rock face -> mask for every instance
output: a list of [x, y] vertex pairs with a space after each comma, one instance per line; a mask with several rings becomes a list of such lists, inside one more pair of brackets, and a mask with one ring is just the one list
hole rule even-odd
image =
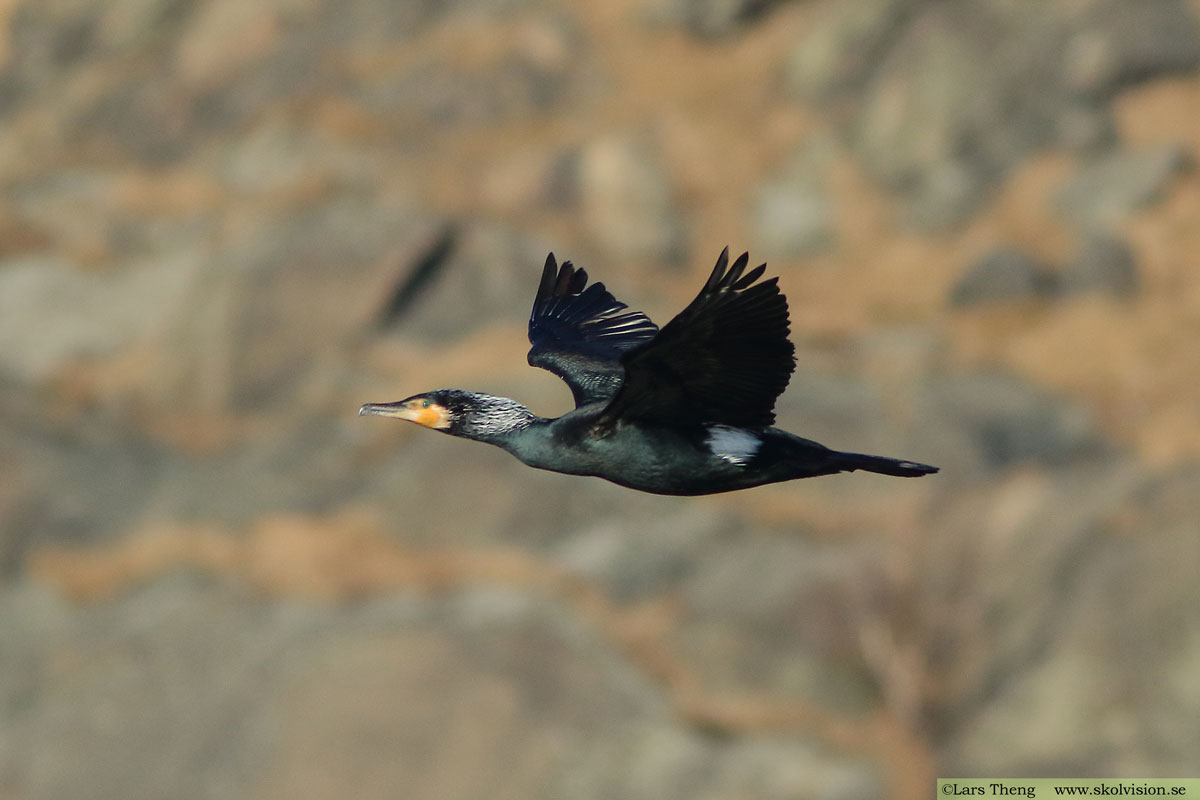
[[579, 165], [580, 205], [591, 236], [597, 245], [618, 260], [679, 260], [683, 243], [666, 174], [651, 144], [637, 139], [614, 138], [597, 140], [580, 154]]
[[1059, 191], [1058, 203], [1064, 215], [1082, 225], [1096, 227], [1113, 225], [1135, 212], [1148, 207], [1161, 196], [1171, 179], [1190, 168], [1187, 152], [1176, 145], [1131, 152], [1115, 152], [1099, 158]]
[[1111, 235], [1095, 233], [1088, 236], [1062, 272], [1059, 282], [1059, 291], [1065, 295], [1097, 292], [1119, 297], [1128, 297], [1136, 292], [1138, 285], [1137, 266], [1129, 246], [1123, 240]]
[[[644, 798], [926, 798], [936, 774], [1184, 774], [1194, 768], [1200, 707], [1195, 520], [1200, 517], [1195, 356], [1179, 337], [1195, 329], [1199, 120], [1195, 2], [831, 0], [669, 0], [649, 10], [606, 0], [453, 0], [448, 2], [172, 0], [0, 2], [0, 797], [27, 798]], [[525, 469], [501, 450], [354, 414], [360, 404], [448, 385], [513, 395], [547, 416], [570, 408], [562, 382], [524, 365], [526, 316], [546, 252], [571, 259], [662, 325], [689, 301], [724, 242], [769, 263], [790, 297], [799, 369], [777, 408], [779, 426], [837, 447], [929, 461], [944, 471], [915, 482], [855, 473], [708, 498], [658, 498], [602, 482]], [[1043, 147], [1069, 152], [1041, 186], [1060, 240], [1018, 241], [1026, 208], [984, 202], [997, 182]], [[1030, 350], [1080, 346], [1032, 379]], [[957, 339], [963, 331], [996, 345], [980, 358]], [[966, 231], [930, 237], [918, 230], [970, 221]]]
[[1064, 266], [1052, 269], [1035, 261], [1019, 251], [1001, 248], [988, 253], [967, 269], [951, 290], [949, 300], [951, 307], [965, 308], [1011, 304], [1039, 300], [1045, 301], [1062, 299], [1081, 294], [1104, 294], [1112, 297], [1127, 298], [1135, 294], [1138, 288], [1138, 271], [1134, 255], [1127, 243], [1114, 234], [1096, 230], [1090, 230], [1083, 234], [1075, 252]]
[[742, 25], [756, 18], [772, 6], [780, 3], [784, 0], [665, 0], [656, 11], [656, 17], [682, 26], [699, 36], [708, 37], [717, 37], [733, 33]]
[[[399, 595], [345, 610], [257, 600], [243, 592], [179, 577], [157, 583], [113, 605], [78, 616], [42, 593], [13, 598], [7, 629], [24, 646], [54, 652], [70, 646], [77, 656], [36, 676], [32, 665], [5, 664], [6, 723], [14, 734], [5, 776], [33, 797], [148, 797], [162, 791], [187, 797], [228, 796], [286, 797], [333, 790], [369, 798], [393, 797], [398, 786], [419, 787], [425, 797], [470, 798], [498, 792], [523, 797], [719, 797], [751, 790], [766, 778], [771, 788], [760, 797], [794, 797], [805, 781], [823, 787], [814, 796], [871, 798], [881, 787], [859, 760], [821, 755], [801, 740], [722, 741], [681, 728], [639, 675], [622, 663], [585, 627], [546, 601], [502, 591], [477, 590], [446, 600]], [[21, 701], [33, 680], [41, 684], [40, 700]], [[92, 751], [103, 769], [69, 754]], [[158, 610], [154, 618], [131, 624], [148, 605]]]
[[949, 379], [931, 382], [926, 395], [921, 400], [916, 434], [932, 449], [940, 451], [940, 460], [957, 465], [959, 472], [974, 469], [996, 470], [1020, 465], [1039, 464], [1059, 466], [1091, 460], [1103, 455], [1107, 444], [1096, 433], [1085, 411], [1061, 402], [1025, 382], [1004, 375], [983, 373], [959, 375]]
[[828, 250], [834, 241], [834, 210], [821, 164], [823, 159], [822, 148], [814, 148], [816, 152], [799, 155], [783, 168], [777, 176], [765, 183], [759, 190], [754, 209], [755, 243], [767, 252], [785, 255], [804, 256]]
[[1053, 285], [1053, 280], [1045, 267], [1019, 251], [1000, 249], [986, 254], [968, 269], [951, 291], [950, 303], [955, 306], [963, 307], [1032, 299], [1048, 294]]
[[[990, 575], [979, 575], [985, 592], [999, 583], [1035, 585], [1047, 580], [1049, 587], [1034, 604], [1047, 603], [1040, 614], [1028, 606], [1007, 621], [989, 629], [980, 647], [1003, 650], [978, 659], [994, 666], [969, 669], [976, 691], [991, 694], [993, 699], [948, 728], [947, 767], [1004, 771], [1015, 766], [1053, 771], [1063, 765], [1090, 773], [1173, 756], [1198, 742], [1195, 732], [1145, 713], [1196, 697], [1197, 682], [1184, 665], [1193, 657], [1197, 615], [1134, 576], [1150, 569], [1170, 583], [1184, 561], [1198, 554], [1194, 536], [1157, 516], [1195, 486], [1195, 475], [1126, 485], [1124, 477], [1086, 472], [1068, 478], [1067, 491], [1045, 506], [1036, 500], [1011, 498], [1025, 509], [1019, 519], [1006, 522], [1007, 557], [992, 563]], [[1033, 721], [1029, 741], [1001, 746], [998, 738], [1016, 718], [1027, 713]], [[1095, 692], [1103, 685], [1128, 701], [1104, 703]], [[1053, 543], [1044, 539], [1048, 515], [1058, 519]], [[1112, 655], [1093, 663], [1084, 655], [1097, 647]], [[1005, 674], [996, 663], [1023, 663], [1026, 668]], [[1041, 487], [1025, 486], [1018, 491], [1048, 498]], [[1143, 655], [1151, 651], [1164, 660], [1150, 667]], [[1138, 532], [1124, 541], [1112, 538], [1119, 531]], [[1097, 502], [1099, 493], [1111, 493], [1107, 502]]]
[[1106, 101], [1119, 89], [1154, 76], [1192, 70], [1200, 63], [1200, 30], [1186, 2], [1171, 0], [1133, 5], [1115, 0], [1082, 4], [1067, 2], [982, 2], [968, 7], [908, 0], [857, 0], [829, 5], [828, 14], [800, 40], [788, 69], [788, 80], [802, 99], [847, 107], [845, 137], [869, 171], [901, 197], [914, 224], [941, 229], [968, 218], [996, 182], [1022, 158], [1049, 144], [1087, 150], [1103, 148], [1113, 137]]

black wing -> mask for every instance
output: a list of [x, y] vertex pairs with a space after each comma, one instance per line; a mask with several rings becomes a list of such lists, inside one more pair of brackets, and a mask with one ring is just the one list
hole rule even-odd
[[586, 270], [575, 268], [568, 260], [559, 269], [552, 252], [547, 258], [529, 321], [529, 338], [532, 346], [528, 354], [528, 363], [546, 369], [562, 378], [570, 386], [577, 407], [610, 398], [619, 388], [624, 372], [620, 359], [622, 354], [652, 339], [659, 329], [642, 313], [626, 311], [627, 306], [614, 298], [599, 281], [588, 286]]
[[694, 301], [664, 327], [653, 340], [625, 354], [621, 360], [625, 370], [625, 380], [599, 419], [599, 428], [608, 428], [618, 420], [674, 426], [717, 424], [756, 428], [767, 427], [774, 422], [773, 405], [788, 383], [795, 364], [793, 345], [788, 338], [789, 324], [786, 298], [778, 291], [777, 277], [755, 284], [766, 268], [764, 264], [743, 275], [749, 254], [742, 254], [728, 270], [728, 247], [722, 253], [708, 281]]

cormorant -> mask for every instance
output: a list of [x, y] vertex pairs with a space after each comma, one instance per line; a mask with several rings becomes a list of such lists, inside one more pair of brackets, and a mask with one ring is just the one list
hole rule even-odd
[[454, 389], [425, 392], [397, 402], [362, 405], [359, 414], [395, 417], [452, 435], [500, 446], [531, 467], [569, 474], [596, 476], [639, 491], [668, 495], [704, 495], [857, 469], [906, 478], [938, 472], [935, 466], [891, 458], [838, 451], [773, 427], [775, 401], [785, 388], [795, 366], [794, 347], [790, 341], [787, 303], [774, 278], [759, 282], [766, 264], [746, 272], [748, 253], [730, 264], [726, 247], [697, 298], [660, 330], [642, 313], [630, 311], [598, 282], [589, 285], [586, 272], [548, 255], [529, 321], [529, 363], [561, 376], [573, 393], [576, 409], [553, 420], [539, 417], [512, 399]]

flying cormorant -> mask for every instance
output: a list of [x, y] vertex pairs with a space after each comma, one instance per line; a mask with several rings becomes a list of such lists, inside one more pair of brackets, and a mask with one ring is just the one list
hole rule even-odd
[[701, 495], [854, 470], [911, 478], [937, 472], [939, 468], [916, 462], [838, 451], [774, 427], [774, 405], [795, 367], [786, 300], [774, 277], [760, 282], [766, 264], [746, 272], [748, 253], [730, 264], [727, 247], [696, 299], [660, 330], [642, 313], [630, 311], [598, 282], [589, 285], [586, 272], [548, 256], [530, 317], [528, 362], [562, 377], [573, 393], [576, 409], [556, 419], [540, 418], [512, 399], [456, 389], [429, 391], [397, 402], [363, 405], [359, 414], [395, 417], [452, 435], [500, 446], [531, 467], [569, 474], [596, 476], [633, 489], [665, 495]]

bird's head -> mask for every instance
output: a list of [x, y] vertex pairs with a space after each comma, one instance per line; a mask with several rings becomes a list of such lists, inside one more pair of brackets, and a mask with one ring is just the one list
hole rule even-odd
[[516, 401], [506, 398], [455, 389], [447, 389], [422, 393], [400, 401], [388, 403], [371, 403], [361, 406], [359, 415], [374, 415], [398, 418], [453, 435], [472, 439], [485, 440], [525, 427], [535, 419], [534, 415]]

